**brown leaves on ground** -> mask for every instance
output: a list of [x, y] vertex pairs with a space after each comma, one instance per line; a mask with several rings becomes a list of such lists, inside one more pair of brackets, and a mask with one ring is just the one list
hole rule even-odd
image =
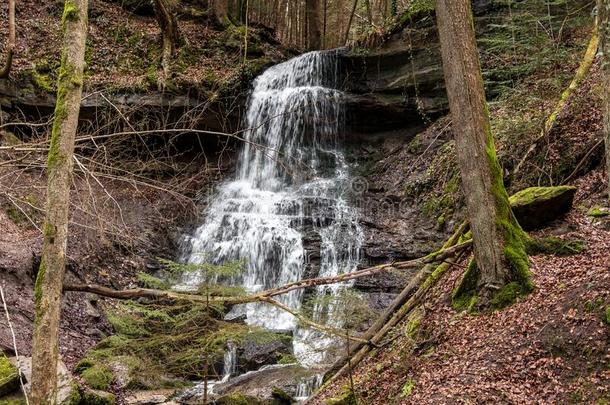
[[[566, 257], [543, 255], [531, 257], [531, 268], [536, 288], [534, 292], [508, 308], [498, 312], [473, 315], [455, 312], [450, 305], [450, 293], [464, 272], [456, 269], [439, 283], [426, 304], [426, 315], [414, 340], [408, 337], [406, 324], [399, 325], [392, 333], [398, 338], [366, 360], [355, 371], [354, 379], [360, 404], [399, 404], [505, 403], [510, 404], [541, 403], [606, 403], [610, 398], [610, 326], [604, 322], [604, 312], [610, 300], [610, 232], [594, 224], [593, 220], [574, 210], [563, 223], [540, 233], [557, 235], [562, 238], [581, 239], [587, 242], [587, 249], [580, 254]], [[602, 180], [600, 173], [593, 173], [581, 181], [578, 201]], [[324, 392], [323, 398], [337, 396], [348, 381], [342, 379]], [[316, 398], [312, 403], [321, 404], [324, 399]]]

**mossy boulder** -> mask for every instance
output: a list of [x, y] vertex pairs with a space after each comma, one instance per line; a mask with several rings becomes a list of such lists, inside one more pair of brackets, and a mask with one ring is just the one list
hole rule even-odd
[[80, 395], [77, 401], [68, 405], [113, 405], [117, 402], [114, 394], [108, 392], [86, 388], [80, 392]]
[[240, 393], [231, 393], [233, 394], [226, 395], [216, 400], [215, 403], [218, 405], [262, 405], [264, 403], [253, 397], [247, 396]]
[[542, 227], [566, 214], [572, 207], [574, 197], [577, 189], [571, 186], [559, 186], [555, 187], [533, 187], [522, 190], [510, 197], [511, 206], [518, 221], [524, 230], [534, 230]]
[[95, 364], [83, 370], [81, 374], [82, 379], [86, 382], [88, 386], [94, 389], [105, 390], [109, 388], [111, 383], [113, 379], [113, 375], [109, 368], [102, 364]]
[[344, 388], [340, 395], [336, 397], [327, 399], [324, 401], [324, 405], [357, 405], [357, 400], [355, 395], [353, 391], [348, 388], [350, 387], [344, 387]]
[[19, 373], [18, 369], [14, 366], [4, 354], [0, 352], [0, 397], [4, 396], [13, 392], [18, 389], [20, 384], [19, 379]]

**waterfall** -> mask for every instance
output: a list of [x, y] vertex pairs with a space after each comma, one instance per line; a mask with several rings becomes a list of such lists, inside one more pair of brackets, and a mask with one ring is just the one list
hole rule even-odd
[[227, 349], [224, 355], [223, 376], [221, 382], [226, 382], [236, 373], [237, 369], [237, 347], [233, 342], [229, 341], [227, 345]]
[[[228, 282], [243, 286], [251, 293], [275, 287], [307, 277], [330, 276], [351, 271], [357, 266], [363, 237], [356, 213], [349, 204], [351, 180], [347, 163], [340, 147], [343, 127], [343, 93], [339, 90], [338, 59], [336, 52], [311, 52], [270, 68], [256, 79], [250, 98], [245, 124], [246, 128], [234, 178], [221, 185], [210, 200], [205, 213], [205, 221], [186, 242], [185, 260], [192, 263], [206, 261], [218, 264], [242, 259], [245, 269], [243, 274]], [[243, 311], [248, 323], [275, 330], [294, 330], [297, 326], [293, 316], [269, 305], [254, 303], [236, 307], [235, 311]], [[301, 308], [303, 291], [297, 290], [278, 298], [293, 309]], [[201, 275], [189, 274], [184, 282], [194, 286], [201, 282]], [[318, 287], [318, 293], [333, 294], [340, 286]], [[301, 345], [296, 356], [308, 356], [306, 347]], [[306, 333], [295, 333], [296, 338], [312, 337]]]

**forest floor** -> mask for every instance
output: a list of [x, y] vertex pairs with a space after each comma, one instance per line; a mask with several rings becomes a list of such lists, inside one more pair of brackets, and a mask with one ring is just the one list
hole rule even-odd
[[[603, 190], [604, 180], [601, 171], [594, 171], [577, 182], [578, 190], [574, 208], [566, 218], [534, 234], [538, 236], [549, 235], [586, 241], [586, 248], [582, 253], [571, 256], [539, 255], [531, 257], [531, 269], [536, 290], [505, 310], [489, 313], [469, 314], [455, 311], [451, 305], [451, 293], [463, 274], [463, 266], [456, 266], [429, 294], [425, 306], [425, 315], [415, 335], [409, 332], [409, 322], [405, 321], [391, 332], [389, 345], [376, 351], [354, 370], [353, 377], [358, 396], [363, 404], [409, 403], [426, 404], [471, 403], [608, 403], [610, 399], [610, 326], [607, 312], [610, 302], [610, 224], [607, 218], [592, 218], [586, 214], [591, 197]], [[311, 403], [322, 404], [324, 399], [339, 396], [349, 382], [346, 376], [337, 382]]]

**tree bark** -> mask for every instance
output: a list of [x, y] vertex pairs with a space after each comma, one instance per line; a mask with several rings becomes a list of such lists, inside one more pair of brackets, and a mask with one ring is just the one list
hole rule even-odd
[[154, 0], [156, 18], [160, 27], [162, 36], [162, 59], [163, 77], [160, 84], [162, 84], [169, 78], [171, 71], [171, 61], [178, 44], [180, 37], [177, 21], [174, 8], [173, 0]]
[[14, 51], [16, 44], [15, 12], [15, 0], [8, 0], [8, 22], [9, 34], [6, 51], [7, 53], [5, 66], [0, 71], [0, 78], [6, 78], [9, 74], [12, 67], [12, 63], [14, 55]]
[[223, 28], [229, 26], [231, 23], [229, 18], [228, 7], [228, 0], [213, 0], [212, 3], [214, 19], [215, 24], [219, 27]]
[[605, 158], [606, 162], [607, 190], [609, 202], [610, 202], [610, 38], [607, 37], [610, 35], [610, 0], [597, 0], [597, 24], [599, 32], [599, 48], [598, 53], [601, 58], [601, 64], [604, 84], [603, 89], [603, 136], [605, 144]]
[[313, 50], [319, 50], [321, 47], [320, 15], [320, 0], [306, 0], [307, 26], [307, 37], [308, 49]]
[[511, 290], [520, 293], [528, 292], [532, 287], [529, 277], [529, 266], [525, 243], [528, 237], [517, 222], [512, 212], [504, 185], [502, 171], [497, 161], [485, 96], [476, 41], [470, 0], [437, 0], [436, 11], [444, 72], [455, 137], [457, 158], [474, 242], [475, 262], [466, 273], [454, 296], [454, 303], [468, 303], [484, 308], [491, 304], [506, 285], [511, 284]]
[[48, 180], [46, 214], [43, 236], [42, 258], [35, 285], [35, 307], [36, 311], [33, 337], [32, 358], [32, 384], [31, 399], [34, 404], [56, 404], [59, 323], [68, 231], [70, 187], [72, 178], [74, 142], [77, 129], [82, 92], [85, 49], [87, 34], [87, 20], [88, 0], [66, 0], [62, 20], [62, 26], [64, 38], [59, 75], [57, 85], [57, 98], [48, 156], [47, 169]]

